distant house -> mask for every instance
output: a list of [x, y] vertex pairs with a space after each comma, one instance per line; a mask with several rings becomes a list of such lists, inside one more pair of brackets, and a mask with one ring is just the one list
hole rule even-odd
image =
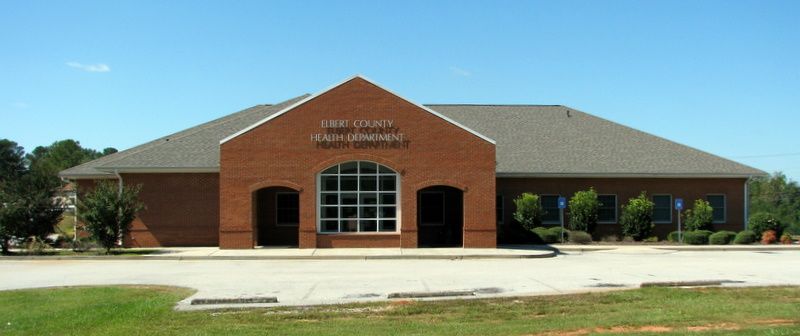
[[671, 206], [676, 198], [708, 200], [713, 208], [715, 229], [742, 230], [747, 212], [747, 179], [765, 172], [564, 106], [510, 105], [417, 104], [357, 75], [316, 95], [303, 95], [275, 105], [259, 105], [60, 172], [61, 176], [76, 182], [82, 193], [100, 179], [121, 180], [127, 185], [142, 184], [141, 197], [147, 206], [134, 223], [132, 232], [123, 240], [127, 246], [216, 246], [239, 249], [267, 245], [314, 247], [415, 247], [438, 246], [493, 247], [498, 243], [519, 241], [520, 232], [512, 221], [513, 199], [524, 191], [540, 194], [547, 226], [566, 222], [557, 209], [557, 198], [594, 187], [603, 203], [596, 235], [619, 233], [620, 205], [645, 190], [655, 203], [656, 234], [663, 236], [676, 229], [676, 216]]

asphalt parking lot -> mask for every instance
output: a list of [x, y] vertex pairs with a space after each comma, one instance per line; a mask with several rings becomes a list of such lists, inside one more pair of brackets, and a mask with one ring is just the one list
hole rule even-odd
[[679, 252], [651, 249], [620, 249], [560, 255], [554, 258], [536, 259], [396, 260], [4, 260], [0, 259], [0, 273], [4, 274], [0, 290], [57, 286], [125, 284], [150, 284], [189, 287], [199, 290], [195, 295], [179, 304], [179, 308], [198, 308], [188, 304], [191, 299], [209, 298], [277, 297], [278, 303], [265, 305], [304, 305], [383, 300], [393, 293], [415, 292], [430, 293], [445, 291], [472, 291], [475, 297], [557, 294], [638, 287], [642, 282], [721, 280], [729, 286], [800, 285], [800, 251]]

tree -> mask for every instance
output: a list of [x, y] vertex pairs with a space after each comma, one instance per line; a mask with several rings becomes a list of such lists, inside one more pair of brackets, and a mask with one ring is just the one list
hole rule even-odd
[[596, 191], [591, 187], [589, 190], [576, 192], [569, 201], [569, 224], [570, 230], [584, 231], [589, 233], [593, 232], [598, 220], [598, 211], [600, 204]]
[[712, 228], [713, 214], [713, 209], [707, 201], [700, 199], [695, 200], [693, 208], [685, 212], [686, 219], [685, 224], [687, 231], [704, 230], [709, 230]]
[[25, 170], [24, 149], [15, 142], [5, 139], [0, 139], [0, 184], [4, 183], [7, 181], [16, 179], [23, 174]]
[[795, 231], [796, 234], [800, 233], [800, 187], [797, 182], [790, 180], [781, 172], [775, 172], [769, 176], [753, 178], [748, 184], [750, 205], [749, 204], [750, 213], [754, 214], [759, 213], [770, 213], [777, 220]]
[[131, 224], [137, 213], [145, 208], [143, 203], [139, 201], [138, 196], [141, 189], [141, 184], [134, 187], [123, 186], [120, 190], [114, 183], [107, 181], [102, 181], [78, 203], [80, 210], [80, 218], [85, 224], [87, 229], [96, 241], [106, 249], [107, 254], [116, 245], [117, 241], [129, 233]]
[[57, 184], [58, 180], [57, 175], [59, 171], [96, 159], [110, 153], [116, 152], [115, 148], [106, 148], [102, 153], [95, 150], [81, 147], [80, 142], [70, 139], [55, 142], [49, 146], [37, 146], [31, 153], [26, 156], [30, 170], [38, 172], [44, 175], [52, 176], [52, 178]]
[[2, 175], [0, 179], [0, 241], [3, 253], [7, 253], [9, 244], [12, 238], [24, 238], [33, 236], [42, 239], [54, 231], [54, 225], [60, 221], [63, 210], [53, 205], [53, 198], [57, 192], [58, 184], [54, 184], [50, 177], [40, 172], [25, 169], [24, 160], [24, 150], [14, 142], [4, 139], [0, 143], [0, 171]]
[[531, 193], [523, 193], [513, 201], [516, 207], [516, 209], [513, 215], [514, 219], [522, 225], [525, 229], [530, 230], [541, 225], [541, 218], [543, 211], [540, 201], [539, 196]]
[[629, 199], [628, 204], [622, 206], [621, 224], [623, 235], [632, 237], [634, 240], [639, 241], [645, 238], [648, 238], [655, 226], [652, 221], [652, 217], [654, 208], [654, 203], [648, 199], [644, 191], [638, 197]]

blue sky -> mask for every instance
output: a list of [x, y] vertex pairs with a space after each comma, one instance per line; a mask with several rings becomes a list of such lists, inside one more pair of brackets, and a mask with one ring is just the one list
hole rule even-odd
[[70, 137], [91, 148], [115, 147], [122, 149], [258, 104], [279, 102], [298, 95], [319, 91], [354, 74], [362, 74], [419, 103], [562, 104], [771, 172], [779, 170], [800, 181], [800, 1], [371, 1], [349, 2], [317, 1], [136, 1], [2, 1], [0, 8], [0, 138], [10, 138], [28, 149]]

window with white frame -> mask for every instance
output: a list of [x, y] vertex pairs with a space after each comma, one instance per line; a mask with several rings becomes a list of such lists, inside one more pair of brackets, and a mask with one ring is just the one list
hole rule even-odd
[[320, 173], [318, 182], [319, 190], [319, 228], [319, 233], [362, 232], [396, 232], [398, 228], [398, 192], [399, 186], [397, 173], [385, 166], [373, 162], [363, 161], [352, 161], [339, 164], [324, 170]]
[[299, 194], [296, 192], [276, 192], [276, 226], [297, 226], [299, 223]]
[[718, 194], [720, 195], [707, 195], [707, 200], [713, 210], [712, 223], [726, 223], [726, 204], [725, 195]]
[[654, 223], [668, 224], [672, 222], [672, 199], [671, 195], [653, 195], [652, 200], [654, 204], [653, 215], [652, 219]]
[[558, 201], [559, 195], [542, 195], [540, 198], [540, 202], [542, 207], [543, 213], [541, 219], [543, 224], [561, 224], [561, 213], [558, 207]]
[[598, 223], [617, 223], [617, 195], [598, 195], [598, 200], [600, 204], [598, 208]]

